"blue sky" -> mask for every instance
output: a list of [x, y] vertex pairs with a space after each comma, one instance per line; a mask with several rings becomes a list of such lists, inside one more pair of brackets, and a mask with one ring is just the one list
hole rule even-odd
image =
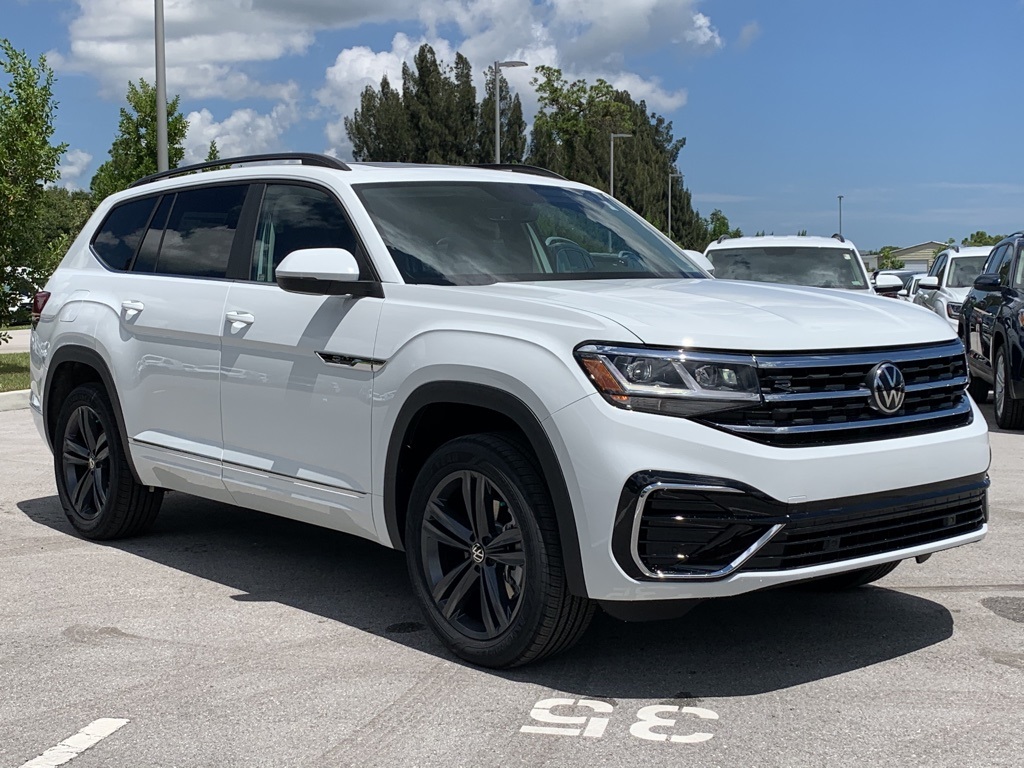
[[[703, 216], [718, 208], [746, 232], [830, 234], [838, 229], [838, 195], [843, 195], [843, 232], [863, 250], [965, 236], [979, 229], [1006, 234], [1024, 226], [1024, 183], [1018, 177], [1022, 144], [1016, 133], [1020, 118], [1018, 33], [1024, 29], [1022, 0], [770, 0], [372, 0], [165, 0], [169, 91], [182, 95], [181, 109], [189, 118], [188, 158], [200, 160], [214, 137], [224, 155], [277, 150], [332, 151], [346, 158], [350, 149], [340, 121], [352, 112], [362, 87], [398, 70], [424, 41], [449, 60], [457, 49], [469, 57], [479, 78], [495, 58], [560, 66], [569, 77], [605, 78], [673, 121], [676, 135], [688, 138], [678, 164]], [[0, 33], [34, 57], [45, 52], [57, 74], [57, 140], [69, 143], [63, 182], [84, 187], [108, 153], [127, 81], [140, 76], [153, 80], [152, 0], [0, 0]], [[528, 69], [505, 71], [529, 111], [535, 106]]]

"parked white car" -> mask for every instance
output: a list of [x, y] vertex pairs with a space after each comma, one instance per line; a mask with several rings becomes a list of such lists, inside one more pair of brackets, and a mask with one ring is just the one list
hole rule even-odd
[[921, 280], [927, 277], [927, 273], [914, 273], [903, 290], [899, 290], [898, 297], [904, 301], [913, 302], [916, 295]]
[[835, 589], [879, 580], [900, 563], [983, 538], [987, 530], [988, 426], [968, 395], [963, 345], [943, 321], [900, 302], [873, 298], [853, 247], [839, 242], [827, 280], [860, 282], [863, 295], [712, 279], [639, 216], [602, 192], [537, 169], [351, 164], [318, 154], [244, 158], [259, 165], [198, 172], [243, 160], [219, 160], [155, 175], [102, 202], [35, 302], [30, 409], [54, 456], [56, 486], [66, 518], [83, 537], [100, 540], [140, 534], [152, 524], [168, 489], [344, 531], [405, 552], [412, 587], [432, 630], [452, 652], [476, 664], [504, 668], [570, 648], [583, 634], [597, 606], [623, 619], [679, 615], [697, 601], [810, 579]]
[[980, 275], [991, 250], [990, 246], [984, 247], [954, 247], [941, 251], [936, 257], [929, 272], [918, 284], [917, 291], [913, 298], [913, 303], [926, 307], [945, 319], [954, 330], [958, 330], [961, 307], [976, 279]]
[[724, 236], [708, 245], [704, 254], [714, 267], [714, 274], [717, 279], [740, 280], [858, 291], [868, 294], [876, 292], [895, 294], [903, 285], [899, 278], [889, 275], [879, 275], [880, 282], [873, 289], [859, 251], [853, 243], [837, 234], [830, 238], [809, 236], [776, 236], [731, 237]]

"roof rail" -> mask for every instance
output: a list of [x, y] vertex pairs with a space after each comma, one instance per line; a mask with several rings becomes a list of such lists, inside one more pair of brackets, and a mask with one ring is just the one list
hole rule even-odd
[[960, 249], [960, 245], [955, 245], [955, 244], [951, 246], [951, 247], [953, 251], [959, 253]]
[[831, 237], [840, 241], [845, 243], [847, 241], [846, 240], [842, 235], [838, 233], [834, 233]]
[[519, 164], [502, 163], [500, 164], [474, 164], [473, 167], [484, 169], [500, 170], [528, 174], [560, 179], [567, 180], [564, 176], [553, 171], [543, 168], [535, 166]]
[[716, 241], [716, 243], [722, 243], [725, 239], [730, 239], [731, 236], [728, 234], [722, 234]]
[[162, 179], [184, 175], [203, 170], [223, 168], [227, 166], [251, 163], [282, 161], [298, 161], [298, 164], [344, 170], [351, 170], [347, 164], [336, 158], [327, 155], [311, 153], [285, 152], [281, 153], [251, 155], [219, 159], [176, 168], [148, 175], [133, 182], [129, 187], [136, 187]]

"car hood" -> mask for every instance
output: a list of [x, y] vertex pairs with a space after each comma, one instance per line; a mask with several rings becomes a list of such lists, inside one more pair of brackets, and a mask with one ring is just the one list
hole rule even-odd
[[969, 287], [958, 288], [950, 287], [945, 287], [944, 292], [945, 296], [950, 300], [954, 302], [960, 303], [964, 302], [970, 290]]
[[863, 296], [845, 291], [712, 279], [678, 280], [644, 280], [571, 281], [511, 283], [460, 289], [566, 307], [595, 314], [618, 323], [648, 344], [700, 348], [756, 351], [809, 350], [889, 346], [935, 342], [956, 338], [949, 326], [934, 313], [917, 306], [864, 292]]

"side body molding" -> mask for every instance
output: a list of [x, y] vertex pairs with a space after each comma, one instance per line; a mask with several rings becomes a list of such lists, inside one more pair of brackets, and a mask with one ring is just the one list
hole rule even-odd
[[418, 413], [426, 406], [445, 403], [476, 406], [497, 412], [511, 419], [524, 433], [537, 459], [537, 463], [550, 491], [558, 525], [563, 558], [569, 590], [573, 594], [585, 596], [586, 592], [578, 534], [570, 495], [557, 456], [543, 427], [534, 413], [522, 400], [502, 390], [484, 385], [454, 381], [437, 381], [422, 385], [407, 398], [397, 418], [388, 444], [384, 480], [384, 510], [388, 533], [394, 546], [403, 550], [404, 531], [400, 530], [396, 488], [399, 458], [407, 431]]

